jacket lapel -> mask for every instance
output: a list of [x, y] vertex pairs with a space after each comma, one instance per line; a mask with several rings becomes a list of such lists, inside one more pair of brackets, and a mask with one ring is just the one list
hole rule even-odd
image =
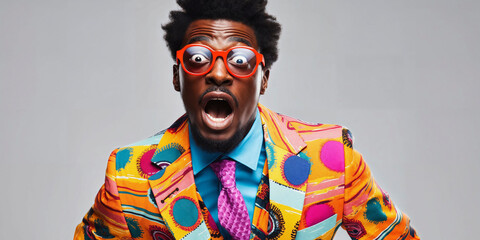
[[[260, 115], [263, 127], [267, 156], [266, 166], [268, 166], [269, 218], [273, 220], [273, 226], [268, 237], [277, 239], [282, 236], [295, 236], [300, 220], [305, 196], [306, 186], [311, 164], [307, 158], [299, 157], [306, 144], [292, 125], [292, 119], [275, 113], [259, 104]], [[207, 239], [211, 237], [202, 215], [193, 175], [187, 120], [184, 115], [165, 132], [151, 161], [164, 169], [149, 178], [149, 183], [159, 210], [169, 228], [176, 239]], [[254, 216], [259, 214], [255, 208]]]
[[270, 205], [269, 214], [273, 222], [273, 229], [270, 230], [269, 238], [277, 239], [282, 236], [295, 237], [301, 217], [305, 195], [307, 180], [310, 174], [310, 170], [311, 164], [308, 158], [302, 158], [302, 153], [300, 153], [306, 146], [306, 144], [291, 124], [292, 120], [281, 115], [275, 113], [259, 104], [262, 121], [264, 127], [265, 141], [267, 156]]
[[188, 131], [188, 125], [185, 117], [182, 117], [165, 132], [152, 159], [152, 162], [164, 168], [160, 171], [148, 179], [151, 188], [158, 208], [168, 227], [176, 239], [209, 239], [210, 235], [202, 214], [197, 194], [192, 167]]

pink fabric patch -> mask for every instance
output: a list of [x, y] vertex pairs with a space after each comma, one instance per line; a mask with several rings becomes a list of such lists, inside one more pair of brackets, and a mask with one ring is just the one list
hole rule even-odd
[[209, 214], [208, 217], [208, 221], [209, 225], [214, 231], [218, 231], [219, 230], [218, 227], [215, 222], [211, 214]]
[[309, 207], [305, 214], [307, 214], [305, 218], [307, 227], [309, 227], [321, 222], [325, 220], [334, 215], [334, 211], [333, 208], [326, 204], [317, 204]]
[[112, 180], [106, 176], [105, 179], [105, 187], [106, 191], [113, 195], [117, 197], [119, 196], [118, 190], [116, 182]]
[[160, 170], [153, 164], [152, 164], [151, 160], [156, 150], [157, 149], [150, 149], [141, 156], [140, 161], [140, 168], [143, 174], [148, 175], [146, 176], [151, 176], [158, 172]]
[[343, 145], [341, 142], [335, 141], [327, 141], [323, 146], [321, 150], [320, 157], [321, 160], [324, 165], [331, 170], [338, 172], [344, 172], [345, 167], [344, 158], [344, 150]]

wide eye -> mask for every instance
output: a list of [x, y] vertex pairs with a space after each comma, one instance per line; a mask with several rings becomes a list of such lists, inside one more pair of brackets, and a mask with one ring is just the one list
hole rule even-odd
[[192, 55], [189, 59], [190, 62], [197, 64], [201, 64], [209, 62], [209, 59], [207, 57], [202, 54], [197, 53], [197, 54]]
[[235, 65], [240, 66], [248, 64], [248, 60], [245, 56], [241, 55], [236, 55], [238, 56], [234, 56], [231, 58], [229, 60], [230, 63]]

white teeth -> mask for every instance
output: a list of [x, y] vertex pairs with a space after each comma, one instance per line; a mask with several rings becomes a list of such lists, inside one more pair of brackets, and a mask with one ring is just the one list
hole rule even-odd
[[225, 120], [226, 118], [227, 117], [223, 118], [216, 118], [207, 113], [207, 116], [212, 120], [216, 122], [220, 122]]

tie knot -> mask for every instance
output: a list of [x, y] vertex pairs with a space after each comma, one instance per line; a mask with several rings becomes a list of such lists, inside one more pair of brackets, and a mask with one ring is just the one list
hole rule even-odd
[[228, 159], [224, 159], [222, 160], [216, 161], [211, 164], [210, 165], [214, 172], [224, 188], [230, 188], [235, 187], [235, 175], [236, 163], [234, 160]]

